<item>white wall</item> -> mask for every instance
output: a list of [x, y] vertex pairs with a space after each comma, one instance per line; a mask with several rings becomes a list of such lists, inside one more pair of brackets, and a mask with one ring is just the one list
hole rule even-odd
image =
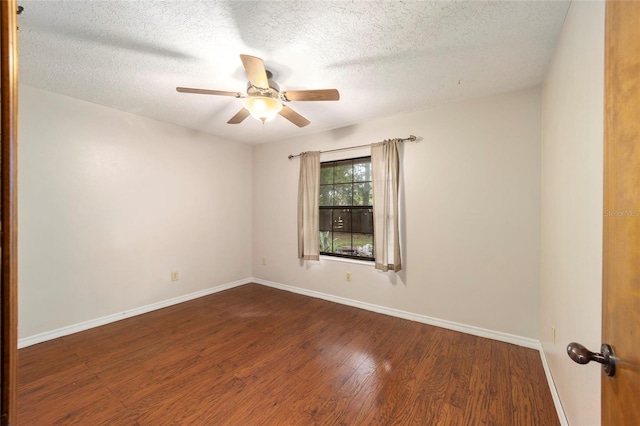
[[[604, 80], [604, 2], [574, 2], [570, 7], [556, 53], [543, 86], [542, 109], [542, 177], [541, 302], [541, 336], [546, 357], [569, 422], [578, 425], [598, 424], [600, 420], [600, 369], [593, 365], [581, 366], [572, 362], [566, 354], [566, 345], [572, 341], [580, 342], [592, 350], [599, 350], [601, 334], [601, 308], [603, 184], [603, 102]], [[551, 330], [554, 325], [557, 329], [557, 341], [553, 344]]]
[[[257, 278], [427, 316], [537, 340], [539, 336], [540, 170], [540, 90], [535, 88], [381, 119], [339, 130], [254, 147], [253, 158], [254, 216], [253, 274]], [[402, 170], [404, 180], [403, 223], [403, 271], [397, 274], [375, 271], [373, 267], [326, 260], [302, 263], [297, 259], [296, 208], [299, 161], [286, 159], [288, 154], [309, 150], [322, 150], [369, 143], [392, 137], [405, 137], [411, 134], [422, 136], [422, 142], [403, 145]], [[345, 271], [352, 271], [352, 283], [345, 282]], [[267, 257], [267, 266], [261, 265], [262, 256]]]
[[[231, 282], [251, 276], [252, 207], [251, 146], [219, 140], [213, 136], [22, 85], [20, 89], [19, 224], [19, 334], [21, 338], [90, 320]], [[172, 269], [180, 270], [180, 281], [171, 283], [169, 274]]]

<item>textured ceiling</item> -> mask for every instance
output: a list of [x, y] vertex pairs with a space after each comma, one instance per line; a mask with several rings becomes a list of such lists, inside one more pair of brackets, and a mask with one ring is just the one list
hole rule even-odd
[[[379, 117], [466, 99], [540, 84], [557, 42], [569, 2], [509, 1], [456, 1], [385, 1], [323, 2], [319, 1], [203, 2], [166, 1], [18, 1], [25, 9], [19, 18], [20, 83], [214, 134], [223, 138], [255, 144], [338, 128]], [[287, 104], [312, 122], [302, 130], [280, 116], [264, 125], [251, 117], [237, 125], [225, 124], [242, 106], [243, 100], [227, 97], [176, 93], [175, 86], [244, 92], [247, 80], [239, 57], [241, 53], [262, 57], [282, 90], [337, 88], [342, 96], [339, 102], [294, 102]]]

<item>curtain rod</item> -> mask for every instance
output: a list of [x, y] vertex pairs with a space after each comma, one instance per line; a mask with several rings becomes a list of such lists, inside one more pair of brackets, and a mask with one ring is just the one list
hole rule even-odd
[[[320, 153], [336, 152], [339, 151], [354, 149], [370, 146], [373, 144], [365, 144], [363, 145], [354, 146], [348, 147], [340, 148], [329, 150], [324, 151], [320, 151]], [[417, 137], [413, 135], [408, 136], [410, 137], [398, 139], [401, 142], [409, 141], [414, 143], [417, 139]], [[297, 154], [295, 155], [291, 154], [287, 158], [291, 160], [293, 158], [298, 157], [302, 154]]]

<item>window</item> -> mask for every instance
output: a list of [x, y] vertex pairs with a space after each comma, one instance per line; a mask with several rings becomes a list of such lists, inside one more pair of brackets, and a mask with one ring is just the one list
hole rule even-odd
[[371, 156], [351, 159], [321, 163], [319, 214], [320, 248], [320, 253], [324, 255], [343, 257], [374, 261], [373, 246], [373, 200], [371, 166]]

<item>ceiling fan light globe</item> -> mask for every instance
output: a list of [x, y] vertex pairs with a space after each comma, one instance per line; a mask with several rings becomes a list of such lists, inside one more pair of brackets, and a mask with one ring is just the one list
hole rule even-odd
[[248, 110], [253, 117], [263, 122], [269, 121], [276, 117], [283, 107], [283, 105], [276, 99], [268, 97], [255, 96], [246, 99], [244, 107]]

